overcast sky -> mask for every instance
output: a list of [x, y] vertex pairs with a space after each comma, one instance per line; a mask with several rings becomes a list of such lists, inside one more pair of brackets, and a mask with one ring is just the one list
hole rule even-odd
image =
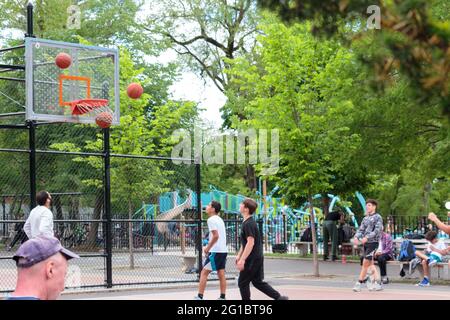
[[[222, 120], [220, 112], [220, 108], [225, 104], [226, 98], [220, 90], [207, 78], [206, 85], [204, 80], [193, 72], [184, 71], [178, 80], [170, 87], [170, 91], [174, 99], [185, 99], [198, 102], [201, 108], [205, 110], [200, 114], [203, 120], [217, 128], [221, 126], [223, 121]], [[157, 61], [164, 64], [177, 59], [177, 54], [172, 50], [168, 50], [159, 57], [148, 59], [151, 62]]]

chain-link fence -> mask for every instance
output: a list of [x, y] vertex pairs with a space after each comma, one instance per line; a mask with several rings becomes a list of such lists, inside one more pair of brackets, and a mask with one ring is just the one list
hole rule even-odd
[[[105, 140], [110, 137], [94, 126], [66, 124], [35, 124], [19, 125], [11, 124], [0, 124], [0, 161], [1, 165], [0, 182], [0, 291], [10, 291], [15, 287], [16, 269], [11, 257], [22, 241], [21, 235], [24, 221], [35, 204], [33, 198], [37, 190], [48, 190], [52, 195], [52, 211], [54, 215], [54, 232], [64, 246], [78, 253], [81, 259], [71, 261], [72, 281], [68, 281], [68, 287], [80, 287], [197, 281], [201, 246], [201, 219], [197, 201], [200, 191], [199, 166], [193, 164], [174, 164], [170, 158], [108, 153], [115, 146], [105, 149]], [[195, 268], [188, 265], [195, 255]]]

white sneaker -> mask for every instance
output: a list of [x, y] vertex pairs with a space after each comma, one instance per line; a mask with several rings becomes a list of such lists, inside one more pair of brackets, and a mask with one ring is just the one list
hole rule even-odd
[[203, 298], [200, 298], [198, 295], [194, 297], [194, 300], [203, 300]]
[[375, 281], [373, 281], [371, 276], [369, 276], [366, 281], [366, 285], [368, 290], [371, 291], [372, 291], [375, 283], [373, 282]]
[[382, 285], [376, 282], [370, 287], [372, 288], [368, 290], [372, 291], [382, 291], [383, 289]]
[[358, 282], [356, 282], [353, 288], [353, 291], [356, 292], [361, 292], [361, 284], [358, 280]]

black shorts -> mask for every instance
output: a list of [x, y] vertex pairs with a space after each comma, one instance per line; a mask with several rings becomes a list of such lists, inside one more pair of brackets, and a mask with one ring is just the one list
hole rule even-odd
[[373, 260], [376, 252], [378, 248], [379, 243], [377, 242], [373, 242], [369, 243], [366, 243], [363, 247], [363, 258], [369, 260]]
[[221, 270], [225, 269], [227, 257], [227, 253], [216, 253], [212, 252], [214, 253], [209, 253], [208, 257], [206, 259], [204, 264], [204, 268], [208, 270], [215, 271]]

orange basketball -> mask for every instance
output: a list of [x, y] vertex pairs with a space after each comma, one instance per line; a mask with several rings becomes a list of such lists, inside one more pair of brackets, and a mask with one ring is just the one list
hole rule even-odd
[[130, 98], [135, 99], [139, 99], [143, 92], [143, 90], [142, 86], [138, 83], [132, 83], [128, 86], [127, 91], [127, 93]]
[[64, 52], [60, 53], [56, 56], [55, 61], [56, 64], [59, 68], [64, 69], [68, 68], [71, 64], [72, 63], [72, 59], [71, 56], [66, 53], [62, 53]]
[[111, 113], [105, 111], [98, 114], [95, 119], [97, 125], [102, 128], [108, 128], [111, 126], [113, 118]]

